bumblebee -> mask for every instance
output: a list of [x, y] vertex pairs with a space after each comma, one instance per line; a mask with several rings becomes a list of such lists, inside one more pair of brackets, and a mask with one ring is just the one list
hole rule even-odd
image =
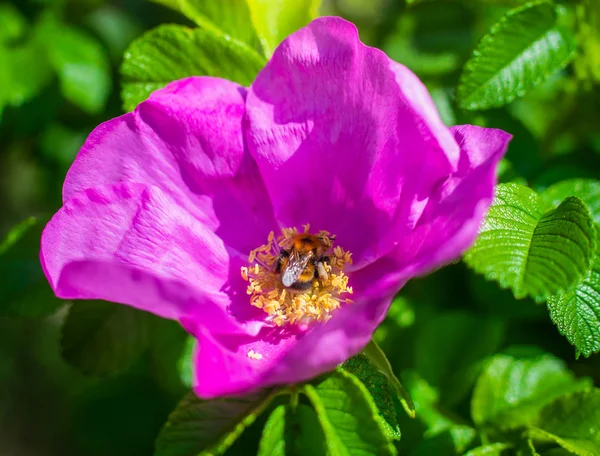
[[323, 237], [303, 233], [296, 235], [293, 239], [291, 248], [287, 250], [282, 249], [276, 263], [275, 272], [281, 273], [281, 281], [284, 287], [293, 290], [299, 291], [309, 289], [312, 285], [314, 279], [320, 278], [326, 281], [328, 274], [324, 264], [329, 263], [329, 258], [325, 255], [331, 246], [329, 240]]

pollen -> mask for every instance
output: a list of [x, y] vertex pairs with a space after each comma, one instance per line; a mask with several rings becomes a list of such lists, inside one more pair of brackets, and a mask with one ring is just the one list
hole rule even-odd
[[[281, 251], [291, 249], [294, 239], [299, 233], [296, 228], [283, 228], [281, 234], [276, 237], [274, 232], [270, 233], [265, 244], [251, 251], [249, 255], [249, 265], [241, 268], [241, 277], [248, 282], [247, 293], [250, 297], [250, 303], [268, 314], [267, 320], [280, 327], [289, 324], [308, 324], [314, 322], [325, 322], [330, 319], [333, 312], [344, 304], [353, 302], [349, 297], [354, 292], [348, 284], [348, 277], [343, 271], [345, 266], [352, 263], [351, 253], [338, 246], [333, 247], [334, 236], [323, 230], [316, 234], [331, 246], [327, 253], [328, 261], [323, 263], [327, 278], [316, 276], [308, 288], [301, 290], [288, 289], [282, 285], [281, 273], [277, 271], [277, 262]], [[309, 233], [310, 225], [303, 225], [303, 233]], [[249, 357], [256, 359], [248, 353]]]
[[248, 351], [247, 356], [249, 358], [257, 360], [262, 360], [263, 358], [262, 354], [259, 353], [251, 349], [251, 350]]

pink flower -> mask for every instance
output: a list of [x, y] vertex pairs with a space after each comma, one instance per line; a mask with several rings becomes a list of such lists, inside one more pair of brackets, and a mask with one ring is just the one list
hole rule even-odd
[[[270, 385], [299, 382], [331, 369], [364, 348], [384, 317], [392, 298], [407, 280], [458, 258], [472, 242], [492, 198], [497, 165], [511, 137], [503, 131], [469, 126], [445, 127], [425, 87], [411, 71], [359, 41], [356, 28], [340, 18], [320, 18], [284, 40], [249, 89], [218, 78], [194, 77], [173, 82], [139, 105], [135, 111], [102, 124], [90, 135], [66, 177], [63, 193], [64, 205], [44, 229], [40, 258], [46, 275], [57, 296], [67, 299], [102, 299], [121, 303], [181, 322], [200, 342], [195, 358], [196, 392], [201, 398], [240, 393]], [[283, 287], [274, 266], [280, 248], [290, 247], [291, 227], [302, 231], [306, 223], [313, 235], [325, 229], [333, 238], [325, 278], [317, 276], [308, 291], [297, 293]]]

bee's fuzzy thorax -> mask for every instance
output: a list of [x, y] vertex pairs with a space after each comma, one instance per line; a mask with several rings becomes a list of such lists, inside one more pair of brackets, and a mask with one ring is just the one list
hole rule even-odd
[[[328, 275], [327, 280], [321, 277], [313, 279], [312, 286], [305, 290], [290, 290], [283, 286], [280, 275], [276, 267], [280, 250], [290, 249], [298, 234], [297, 228], [284, 228], [276, 240], [274, 232], [269, 234], [267, 243], [250, 252], [249, 257], [249, 266], [241, 268], [242, 277], [249, 282], [247, 292], [250, 296], [250, 303], [269, 314], [269, 319], [278, 326], [282, 326], [286, 324], [302, 324], [314, 321], [325, 322], [331, 317], [331, 313], [343, 304], [352, 302], [347, 296], [353, 293], [352, 287], [348, 287], [348, 278], [343, 271], [344, 265], [352, 263], [351, 253], [338, 246], [334, 247], [329, 255], [329, 262], [323, 265]], [[322, 231], [316, 234], [331, 245], [333, 238], [328, 232]], [[309, 225], [304, 225], [304, 233], [309, 233]]]

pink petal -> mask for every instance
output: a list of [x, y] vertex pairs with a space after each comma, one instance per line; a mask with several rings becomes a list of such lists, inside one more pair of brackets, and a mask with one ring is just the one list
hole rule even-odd
[[337, 235], [339, 245], [353, 252], [357, 269], [391, 251], [400, 233], [410, 231], [418, 219], [434, 186], [454, 170], [458, 160], [458, 147], [448, 129], [444, 126], [430, 97], [422, 83], [406, 68], [388, 59], [381, 51], [361, 44], [355, 26], [338, 18], [317, 19], [285, 40], [249, 90], [247, 105], [249, 124], [246, 134], [249, 150], [256, 160], [272, 200], [278, 221], [285, 226], [299, 226], [310, 221], [313, 230], [325, 229]]
[[302, 333], [293, 327], [282, 328], [264, 327], [256, 337], [224, 335], [220, 336], [192, 320], [183, 320], [184, 327], [198, 338], [198, 344], [193, 362], [195, 375], [194, 390], [199, 397], [209, 398], [227, 395], [241, 394], [275, 384], [264, 378], [270, 376], [269, 372], [279, 363], [283, 355], [295, 346], [298, 340], [302, 337]]
[[[275, 385], [301, 382], [333, 369], [339, 364], [362, 350], [372, 337], [374, 331], [384, 317], [392, 296], [361, 298], [354, 303], [343, 308], [326, 324], [318, 324], [309, 328], [306, 332], [294, 327], [276, 328], [265, 328], [255, 337], [218, 337], [191, 321], [184, 322], [184, 326], [197, 337], [199, 341], [194, 360], [195, 385], [193, 390], [202, 398], [241, 394], [258, 389]], [[254, 359], [257, 355], [262, 359]]]
[[501, 130], [483, 128], [464, 124], [451, 129], [461, 149], [461, 153], [458, 168], [432, 195], [415, 229], [409, 234], [402, 237], [396, 249], [385, 258], [356, 273], [353, 277], [353, 284], [359, 290], [363, 288], [372, 288], [388, 289], [415, 276], [429, 272], [459, 258], [472, 244], [493, 198], [498, 163], [506, 151], [511, 135]]
[[223, 242], [206, 226], [178, 206], [172, 198], [159, 189], [138, 184], [120, 183], [82, 191], [67, 201], [47, 225], [43, 233], [41, 243], [41, 260], [44, 271], [57, 296], [66, 299], [101, 299], [130, 305], [166, 318], [179, 318], [185, 315], [199, 317], [219, 331], [234, 332], [238, 327], [225, 312], [231, 301], [222, 290], [229, 284], [229, 255]]
[[245, 149], [242, 131], [242, 123], [245, 113], [245, 89], [229, 81], [206, 77], [194, 77], [173, 82], [163, 89], [155, 92], [133, 112], [104, 123], [94, 130], [78, 155], [66, 178], [63, 191], [65, 202], [83, 189], [119, 182], [135, 182], [159, 187], [181, 206], [212, 229], [230, 245], [245, 253], [263, 243], [269, 233], [275, 226], [270, 202], [254, 161]]

